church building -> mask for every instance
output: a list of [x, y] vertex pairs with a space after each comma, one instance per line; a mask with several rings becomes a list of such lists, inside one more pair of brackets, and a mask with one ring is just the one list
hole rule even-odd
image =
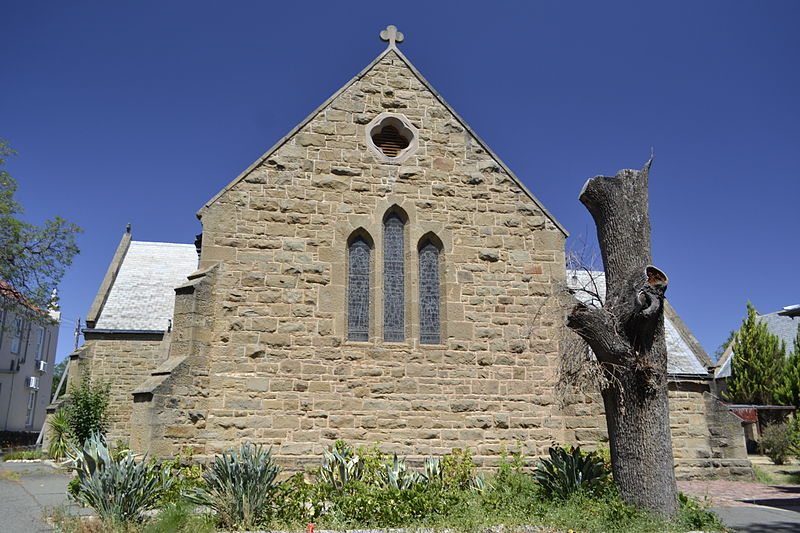
[[[558, 298], [568, 284], [564, 253], [567, 231], [442, 98], [397, 48], [404, 36], [391, 25], [380, 34], [388, 48], [208, 202], [198, 212], [203, 231], [196, 245], [136, 242], [126, 231], [87, 319], [84, 345], [72, 355], [71, 383], [85, 375], [109, 381], [112, 391], [110, 439], [126, 439], [135, 451], [167, 456], [191, 446], [197, 456], [212, 456], [246, 440], [272, 445], [280, 464], [289, 469], [318, 464], [321, 451], [340, 438], [356, 444], [380, 443], [381, 448], [413, 460], [468, 446], [480, 463], [489, 464], [519, 443], [526, 454], [539, 455], [554, 443], [596, 445], [606, 434], [599, 394], [587, 393], [571, 405], [561, 405], [554, 394], [564, 313]], [[708, 358], [681, 322], [675, 329], [682, 354], [672, 367], [673, 431], [680, 472], [749, 473], [749, 465], [726, 409], [709, 394]]]

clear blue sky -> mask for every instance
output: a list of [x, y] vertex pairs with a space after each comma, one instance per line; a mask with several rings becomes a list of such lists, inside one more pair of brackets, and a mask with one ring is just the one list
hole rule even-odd
[[592, 220], [576, 198], [587, 177], [642, 166], [654, 147], [656, 158], [650, 177], [654, 262], [670, 275], [669, 299], [710, 353], [739, 325], [749, 299], [762, 313], [800, 302], [794, 273], [799, 266], [798, 225], [800, 122], [800, 1], [544, 2], [309, 2], [201, 1], [73, 2], [4, 0], [0, 20], [0, 134], [20, 153], [7, 167], [20, 184], [19, 197], [33, 223], [57, 214], [82, 225], [81, 252], [60, 287], [64, 319], [57, 358], [71, 352], [74, 320], [86, 314], [127, 222], [132, 223], [134, 239], [190, 243], [201, 229], [194, 212], [385, 48], [377, 32], [393, 23], [407, 36], [400, 48], [435, 87], [573, 235], [570, 246], [596, 239]]

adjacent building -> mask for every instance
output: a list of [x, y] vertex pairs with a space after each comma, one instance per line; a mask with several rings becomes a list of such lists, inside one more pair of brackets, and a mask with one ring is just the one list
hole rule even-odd
[[[0, 296], [1, 301], [0, 306], [0, 431], [39, 431], [42, 427], [49, 402], [58, 336], [60, 312], [52, 311], [45, 313], [38, 309], [26, 307], [10, 298]], [[6, 286], [6, 292], [12, 289]]]

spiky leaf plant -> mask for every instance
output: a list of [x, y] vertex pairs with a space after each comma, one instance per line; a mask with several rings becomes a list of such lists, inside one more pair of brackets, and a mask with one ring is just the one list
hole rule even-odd
[[381, 481], [384, 486], [403, 490], [412, 488], [414, 485], [426, 480], [423, 476], [417, 472], [408, 469], [406, 464], [405, 459], [399, 459], [395, 453], [392, 462], [385, 465], [385, 469], [382, 473], [381, 477]]
[[272, 457], [272, 448], [266, 449], [262, 446], [244, 442], [238, 450], [231, 450], [216, 457], [214, 462], [206, 471], [203, 476], [206, 486], [195, 490], [190, 495], [191, 501], [207, 506], [214, 510], [224, 527], [241, 527], [245, 529], [251, 529], [267, 511], [276, 485], [275, 481], [280, 469], [275, 463]]
[[53, 413], [48, 419], [49, 435], [48, 456], [54, 460], [59, 460], [63, 458], [67, 452], [70, 432], [69, 415], [65, 409], [61, 408]]
[[137, 463], [132, 453], [128, 451], [117, 458], [113, 457], [100, 434], [93, 434], [86, 439], [82, 445], [70, 445], [68, 453], [72, 467], [77, 472], [77, 481], [73, 498], [80, 503], [93, 508], [103, 520], [113, 524], [140, 523], [144, 521], [146, 511], [157, 507], [163, 494], [169, 490], [174, 481], [169, 468], [161, 468], [155, 463], [143, 460]]
[[599, 487], [608, 477], [608, 472], [604, 465], [604, 461], [593, 453], [588, 454], [581, 452], [580, 447], [571, 447], [567, 449], [560, 447], [555, 448], [551, 447], [548, 451], [550, 459], [542, 459], [533, 473], [534, 478], [549, 496], [553, 496], [565, 499], [579, 490], [592, 490]]
[[338, 491], [342, 491], [347, 484], [356, 481], [361, 481], [364, 471], [363, 462], [353, 449], [342, 441], [337, 441], [332, 450], [323, 450], [323, 459], [319, 471], [320, 478], [323, 482], [331, 485]]

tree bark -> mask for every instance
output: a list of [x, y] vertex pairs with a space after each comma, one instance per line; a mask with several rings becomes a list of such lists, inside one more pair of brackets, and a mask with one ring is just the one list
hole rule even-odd
[[668, 281], [665, 274], [652, 265], [648, 203], [648, 177], [652, 158], [641, 171], [623, 170], [613, 177], [598, 176], [587, 181], [579, 198], [594, 218], [606, 276], [606, 299], [602, 309], [578, 304], [567, 317], [567, 324], [590, 345], [611, 384], [602, 392], [608, 428], [613, 474], [624, 500], [629, 504], [671, 517], [677, 509], [677, 492], [674, 474], [667, 388], [667, 358], [663, 319], [663, 301]]

